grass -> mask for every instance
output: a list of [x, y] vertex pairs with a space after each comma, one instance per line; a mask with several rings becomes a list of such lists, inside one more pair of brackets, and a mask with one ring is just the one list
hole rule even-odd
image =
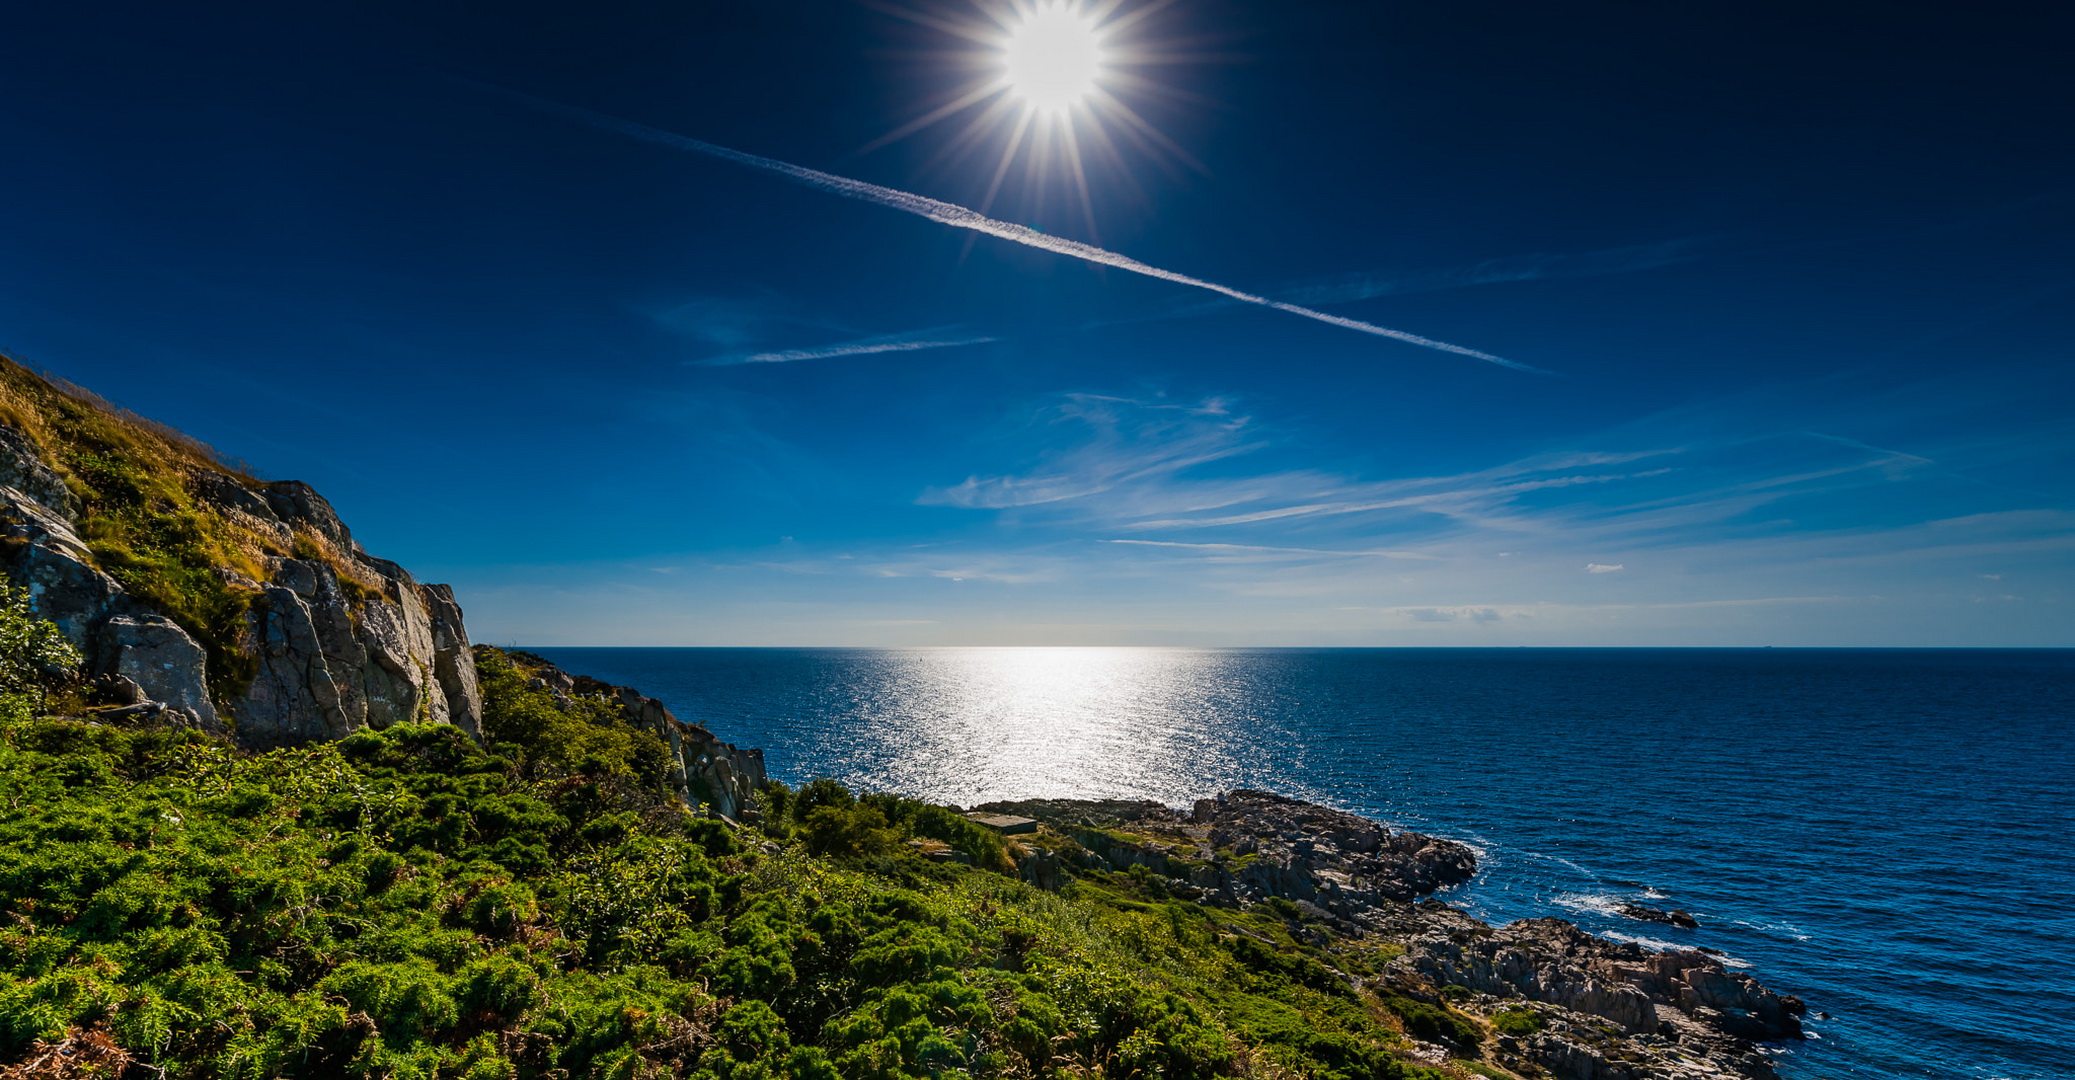
[[218, 571], [230, 570], [248, 580], [265, 580], [268, 556], [289, 554], [277, 537], [229, 517], [197, 494], [207, 477], [253, 489], [261, 483], [191, 438], [113, 406], [80, 387], [40, 375], [6, 357], [0, 357], [0, 418], [24, 433], [68, 489], [79, 510], [78, 532], [101, 568], [133, 595], [172, 618], [205, 646], [211, 690], [223, 703], [242, 697], [257, 668], [247, 615], [257, 594], [249, 585]]

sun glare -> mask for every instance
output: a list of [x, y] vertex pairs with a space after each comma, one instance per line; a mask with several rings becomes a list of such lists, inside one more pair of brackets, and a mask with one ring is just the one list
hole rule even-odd
[[1020, 23], [1009, 32], [1002, 49], [1003, 77], [1010, 92], [1041, 113], [1062, 114], [1086, 100], [1095, 89], [1104, 69], [1100, 30], [1093, 19], [1066, 0], [1043, 0], [1023, 13]]
[[952, 13], [953, 0], [919, 0], [925, 7], [909, 9], [903, 0], [872, 0], [873, 6], [936, 32], [963, 40], [960, 48], [934, 54], [968, 73], [968, 81], [946, 89], [939, 101], [862, 149], [872, 151], [959, 115], [968, 117], [960, 130], [944, 141], [924, 169], [950, 168], [991, 146], [998, 156], [989, 170], [977, 173], [985, 185], [975, 204], [986, 213], [1020, 161], [1024, 167], [1020, 191], [1034, 209], [1055, 181], [1064, 180], [1071, 198], [1078, 203], [1089, 237], [1097, 236], [1090, 167], [1136, 191], [1128, 158], [1203, 167], [1136, 110], [1129, 99], [1180, 97], [1143, 73], [1148, 66], [1198, 62], [1209, 57], [1178, 48], [1162, 34], [1154, 17], [1174, 0], [967, 0], [978, 12], [964, 16]]

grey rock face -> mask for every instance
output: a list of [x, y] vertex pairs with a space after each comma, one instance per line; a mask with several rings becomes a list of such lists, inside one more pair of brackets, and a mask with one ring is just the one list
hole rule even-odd
[[1801, 1038], [1801, 1001], [1773, 993], [1746, 974], [1728, 971], [1718, 959], [1690, 950], [1653, 952], [1637, 945], [1595, 937], [1561, 918], [1526, 919], [1495, 929], [1421, 934], [1386, 968], [1386, 980], [1439, 986], [1460, 985], [1476, 993], [1555, 1005], [1567, 1019], [1523, 1044], [1521, 1055], [1555, 1075], [1576, 1080], [1645, 1080], [1649, 1078], [1732, 1076], [1770, 1079], [1774, 1070], [1752, 1041]]
[[1440, 1006], [1447, 1001], [1440, 988], [1463, 987], [1475, 998], [1457, 1006], [1486, 1016], [1502, 1008], [1529, 1008], [1545, 1019], [1543, 1029], [1526, 1037], [1496, 1036], [1490, 1041], [1491, 1059], [1525, 1077], [1547, 1076], [1565, 1080], [1777, 1080], [1770, 1060], [1754, 1041], [1798, 1038], [1802, 1006], [1697, 950], [1654, 951], [1594, 936], [1559, 918], [1525, 920], [1497, 928], [1423, 893], [1468, 879], [1475, 871], [1474, 852], [1452, 841], [1389, 829], [1379, 823], [1270, 793], [1240, 790], [1197, 801], [1186, 815], [1157, 803], [1108, 800], [1036, 800], [985, 803], [975, 810], [1035, 817], [1083, 847], [1069, 862], [1084, 868], [1121, 871], [1139, 865], [1164, 876], [1171, 893], [1217, 905], [1244, 906], [1279, 897], [1315, 923], [1291, 928], [1300, 938], [1325, 923], [1351, 935], [1378, 935], [1405, 945], [1367, 988]]
[[240, 742], [259, 748], [342, 737], [356, 729], [412, 721], [451, 722], [475, 734], [480, 726], [481, 702], [460, 609], [445, 586], [422, 586], [399, 565], [367, 556], [328, 503], [306, 484], [292, 481], [261, 484], [220, 472], [198, 472], [188, 477], [189, 490], [204, 504], [283, 550], [307, 550], [297, 538], [314, 538], [325, 558], [274, 558], [264, 583], [221, 570], [230, 586], [253, 597], [243, 648], [258, 668], [248, 689], [234, 701], [212, 700], [203, 649], [191, 634], [135, 598], [100, 567], [78, 532], [78, 511], [70, 492], [24, 433], [0, 423], [0, 572], [29, 589], [37, 612], [57, 624], [88, 658], [92, 673], [120, 692], [130, 691], [213, 730], [232, 722]]
[[[653, 732], [667, 745], [671, 756], [670, 782], [688, 806], [706, 805], [722, 816], [737, 820], [752, 814], [755, 794], [767, 781], [763, 755], [760, 749], [740, 748], [719, 739], [705, 727], [676, 718], [659, 700], [645, 696], [632, 688], [614, 685], [586, 676], [573, 676], [543, 661], [536, 670], [535, 689], [546, 689], [564, 699], [578, 696], [604, 699], [617, 705], [628, 723]], [[473, 687], [473, 666], [469, 685]]]
[[0, 423], [0, 484], [13, 489], [58, 515], [69, 519], [75, 512], [75, 500], [61, 477], [42, 460], [34, 444], [26, 434], [11, 426]]
[[[1184, 896], [1195, 890], [1231, 904], [1253, 903], [1273, 897], [1310, 905], [1345, 925], [1373, 928], [1414, 898], [1472, 877], [1476, 855], [1466, 846], [1440, 838], [1396, 830], [1350, 814], [1266, 792], [1240, 789], [1198, 801], [1187, 815], [1155, 802], [1056, 800], [985, 803], [976, 810], [1037, 818], [1072, 836], [1102, 868], [1122, 870], [1138, 864], [1175, 880]], [[1096, 826], [1111, 824], [1148, 839], [1129, 843]], [[1206, 857], [1213, 851], [1230, 852], [1238, 859]]]
[[104, 623], [96, 636], [99, 649], [97, 668], [101, 673], [125, 681], [141, 697], [184, 715], [190, 725], [214, 732], [222, 729], [205, 680], [205, 654], [202, 646], [171, 620], [159, 615], [115, 616]]
[[1405, 901], [1469, 879], [1475, 874], [1475, 854], [1463, 844], [1422, 834], [1393, 830], [1364, 818], [1271, 793], [1241, 789], [1195, 803], [1191, 823], [1210, 828], [1207, 838], [1214, 847], [1248, 845], [1256, 858], [1240, 873], [1240, 885], [1251, 885], [1269, 895], [1312, 902], [1341, 917], [1355, 920], [1384, 901]]

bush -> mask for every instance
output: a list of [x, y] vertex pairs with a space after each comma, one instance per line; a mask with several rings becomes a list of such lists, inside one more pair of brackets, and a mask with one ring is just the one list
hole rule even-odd
[[35, 615], [30, 592], [0, 577], [0, 720], [25, 720], [44, 707], [48, 691], [73, 677], [82, 663], [82, 655], [54, 624]]
[[482, 727], [484, 742], [513, 755], [528, 771], [626, 778], [659, 787], [669, 762], [668, 748], [653, 733], [628, 726], [618, 704], [585, 697], [571, 697], [566, 704], [547, 690], [530, 687], [534, 674], [510, 654], [490, 646], [476, 645], [475, 660], [483, 701]]
[[1514, 1037], [1524, 1037], [1540, 1031], [1545, 1025], [1546, 1021], [1540, 1013], [1530, 1008], [1516, 1006], [1499, 1010], [1491, 1016], [1492, 1027], [1502, 1034]]
[[847, 805], [821, 805], [809, 812], [804, 827], [804, 841], [809, 852], [818, 856], [857, 859], [883, 855], [893, 850], [898, 842], [883, 813], [874, 807], [854, 804]]
[[1447, 1008], [1431, 1005], [1395, 994], [1385, 994], [1382, 999], [1385, 1006], [1402, 1020], [1408, 1033], [1421, 1040], [1446, 1043], [1459, 1049], [1475, 1048], [1482, 1040], [1482, 1030], [1470, 1019]]

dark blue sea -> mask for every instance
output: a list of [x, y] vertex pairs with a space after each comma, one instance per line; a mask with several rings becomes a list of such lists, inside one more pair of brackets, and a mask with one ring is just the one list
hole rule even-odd
[[[1614, 938], [1720, 948], [1775, 989], [1807, 999], [1816, 1038], [1783, 1051], [1779, 1071], [1790, 1080], [1842, 1077], [2075, 1078], [2075, 651], [1906, 650], [1247, 650], [978, 648], [901, 650], [761, 649], [540, 649], [566, 669], [637, 687], [737, 744], [763, 747], [774, 776], [794, 783], [817, 776], [954, 803], [1037, 796], [1153, 798], [1176, 806], [1232, 786], [1267, 788], [1472, 844], [1483, 854], [1479, 878], [1443, 897], [1492, 921], [1557, 913]], [[1697, 931], [1633, 922], [1612, 913], [1625, 900], [1696, 913]]]

